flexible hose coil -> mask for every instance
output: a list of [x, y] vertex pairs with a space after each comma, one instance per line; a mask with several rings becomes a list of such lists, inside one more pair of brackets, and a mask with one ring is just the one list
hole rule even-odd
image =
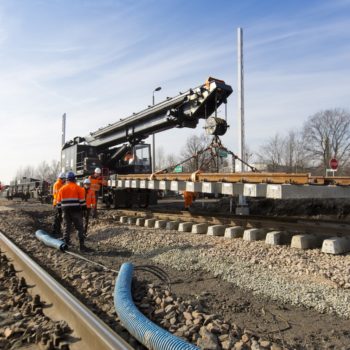
[[67, 246], [65, 242], [61, 240], [52, 237], [45, 231], [40, 229], [35, 232], [35, 236], [43, 243], [47, 246], [52, 247], [59, 250], [63, 250], [67, 249]]
[[121, 267], [115, 284], [114, 295], [114, 303], [116, 311], [124, 327], [140, 342], [149, 349], [156, 350], [194, 350], [199, 348], [173, 335], [155, 324], [142, 314], [133, 303], [131, 292], [132, 275], [134, 267], [132, 263], [124, 263]]

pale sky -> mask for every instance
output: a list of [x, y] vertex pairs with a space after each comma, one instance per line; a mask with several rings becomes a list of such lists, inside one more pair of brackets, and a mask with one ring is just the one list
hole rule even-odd
[[[197, 0], [119, 0], [1, 0], [0, 5], [0, 144], [1, 148], [0, 181], [7, 183], [14, 177], [18, 168], [28, 165], [35, 166], [43, 160], [60, 159], [61, 115], [67, 113], [67, 139], [77, 136], [84, 136], [97, 129], [141, 110], [152, 103], [152, 90], [160, 85], [163, 89], [156, 94], [156, 102], [202, 84], [208, 76], [214, 76], [233, 86], [234, 92], [229, 98], [228, 111], [229, 130], [222, 140], [227, 147], [237, 152], [237, 88], [236, 31], [238, 26], [244, 29], [244, 38], [246, 143], [253, 152], [270, 136], [301, 127], [308, 116], [326, 108], [350, 108], [350, 0], [271, 1]], [[155, 135], [157, 147], [162, 146], [165, 152], [178, 155], [188, 136], [203, 133], [202, 124], [196, 129], [175, 129]]]

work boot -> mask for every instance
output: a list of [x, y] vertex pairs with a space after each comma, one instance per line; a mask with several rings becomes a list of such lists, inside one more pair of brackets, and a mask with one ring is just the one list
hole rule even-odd
[[68, 247], [70, 244], [70, 240], [63, 237], [61, 237], [57, 239], [63, 241]]
[[80, 242], [79, 247], [80, 252], [91, 252], [91, 249], [85, 246], [84, 243], [85, 242]]

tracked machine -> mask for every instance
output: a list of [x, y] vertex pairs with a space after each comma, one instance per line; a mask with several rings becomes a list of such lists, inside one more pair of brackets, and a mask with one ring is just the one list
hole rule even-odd
[[[174, 128], [196, 128], [200, 119], [204, 119], [206, 123], [205, 128], [208, 134], [218, 137], [225, 134], [228, 127], [226, 121], [217, 115], [219, 106], [227, 103], [227, 98], [232, 92], [232, 88], [220, 79], [209, 78], [204, 84], [161, 102], [148, 108], [100, 129], [84, 137], [76, 137], [63, 145], [61, 156], [62, 171], [74, 171], [80, 179], [92, 174], [96, 167], [100, 167], [106, 183], [117, 180], [119, 174], [153, 174], [150, 146], [143, 141], [151, 135]], [[120, 189], [110, 186], [103, 186], [101, 195], [108, 206], [119, 207], [129, 207], [135, 204], [144, 207], [156, 200], [155, 192], [149, 189]]]

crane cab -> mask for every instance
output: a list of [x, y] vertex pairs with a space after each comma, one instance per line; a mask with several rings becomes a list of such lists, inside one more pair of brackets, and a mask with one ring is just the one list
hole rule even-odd
[[129, 146], [125, 145], [118, 147], [112, 148], [106, 151], [98, 153], [96, 147], [84, 144], [75, 143], [75, 144], [66, 145], [63, 147], [61, 157], [62, 171], [72, 171], [79, 177], [91, 175], [96, 167], [107, 169], [109, 174], [121, 174], [150, 173], [152, 172], [151, 163], [151, 153], [149, 144], [141, 143], [134, 146]]

